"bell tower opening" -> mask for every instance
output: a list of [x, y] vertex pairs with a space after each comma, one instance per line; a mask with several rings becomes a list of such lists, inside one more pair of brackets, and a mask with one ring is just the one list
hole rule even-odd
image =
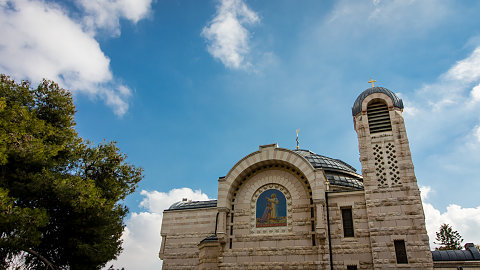
[[370, 102], [367, 107], [368, 125], [369, 125], [370, 133], [377, 133], [389, 131], [392, 131], [392, 127], [390, 119], [389, 112], [387, 104], [383, 101], [378, 99]]

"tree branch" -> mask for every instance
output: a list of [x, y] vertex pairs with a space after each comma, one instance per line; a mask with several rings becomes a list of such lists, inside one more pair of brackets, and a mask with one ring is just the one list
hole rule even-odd
[[57, 270], [57, 268], [47, 259], [41, 255], [37, 252], [29, 248], [25, 250], [24, 251], [36, 257], [41, 260], [52, 270]]

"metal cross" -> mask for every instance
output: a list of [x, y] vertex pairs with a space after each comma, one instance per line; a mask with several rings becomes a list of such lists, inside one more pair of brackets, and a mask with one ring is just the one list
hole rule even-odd
[[372, 84], [372, 89], [374, 86], [374, 84], [373, 83], [377, 81], [372, 79], [374, 78], [371, 78], [371, 80], [367, 82]]

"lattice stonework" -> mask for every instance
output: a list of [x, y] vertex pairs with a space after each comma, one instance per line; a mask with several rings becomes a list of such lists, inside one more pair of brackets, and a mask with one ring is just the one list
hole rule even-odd
[[378, 143], [374, 145], [373, 150], [374, 155], [375, 159], [375, 170], [378, 182], [378, 186], [380, 187], [384, 187], [388, 186], [387, 177], [387, 173], [386, 171], [384, 158], [383, 145], [382, 143]]
[[386, 144], [386, 147], [385, 152], [387, 159], [387, 164], [389, 172], [390, 182], [394, 185], [401, 185], [400, 178], [400, 172], [398, 167], [398, 163], [397, 159], [395, 145], [390, 142]]
[[377, 142], [373, 147], [373, 151], [375, 159], [375, 169], [376, 175], [378, 182], [378, 187], [387, 187], [393, 185], [401, 185], [400, 174], [396, 152], [395, 146], [393, 142], [386, 142], [388, 143], [381, 142]]
[[[250, 226], [252, 234], [280, 234], [287, 233], [292, 231], [292, 201], [290, 193], [286, 188], [280, 185], [276, 184], [268, 184], [261, 187], [256, 191], [252, 197], [251, 202], [251, 213]], [[256, 225], [256, 216], [257, 208], [256, 210], [257, 201], [260, 195], [265, 191], [269, 190], [271, 189], [275, 189], [281, 192], [285, 195], [287, 212], [287, 226], [271, 227], [266, 227], [258, 228]]]

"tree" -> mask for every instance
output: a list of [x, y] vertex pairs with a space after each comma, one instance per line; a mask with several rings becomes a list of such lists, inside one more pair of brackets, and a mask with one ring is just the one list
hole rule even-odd
[[453, 230], [451, 226], [447, 224], [443, 224], [440, 226], [440, 230], [436, 233], [436, 240], [435, 244], [437, 244], [442, 245], [436, 249], [443, 250], [461, 250], [462, 248], [461, 242], [463, 241], [463, 240], [461, 236], [458, 232]]
[[75, 129], [74, 115], [75, 109], [70, 92], [60, 88], [53, 82], [45, 80], [34, 90], [27, 81], [17, 83], [5, 75], [0, 75], [0, 269], [5, 268], [16, 255], [26, 253], [25, 262], [29, 267], [37, 269], [46, 269], [45, 259], [60, 269], [100, 269], [109, 261], [116, 258], [121, 252], [121, 237], [124, 227], [123, 220], [129, 210], [122, 203], [126, 196], [134, 191], [138, 183], [142, 178], [142, 170], [126, 162], [126, 156], [121, 153], [114, 142], [104, 142], [98, 145], [93, 145], [79, 137]]

